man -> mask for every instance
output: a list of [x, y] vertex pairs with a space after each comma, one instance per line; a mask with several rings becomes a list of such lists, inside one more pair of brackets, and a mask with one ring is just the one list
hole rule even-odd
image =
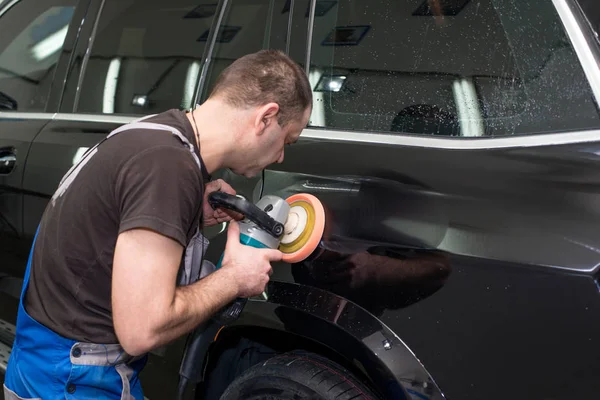
[[[295, 142], [306, 125], [312, 108], [312, 93], [305, 72], [284, 54], [276, 51], [261, 51], [238, 59], [221, 74], [208, 100], [188, 114], [174, 109], [116, 129], [67, 173], [43, 215], [27, 268], [17, 323], [17, 333], [5, 380], [5, 398], [143, 398], [138, 376], [145, 363], [148, 352], [186, 334], [238, 297], [249, 297], [262, 293], [271, 273], [271, 262], [281, 260], [281, 253], [277, 250], [253, 248], [240, 244], [238, 223], [221, 210], [213, 211], [206, 201], [208, 194], [216, 190], [236, 194], [222, 179], [205, 185], [213, 171], [224, 168], [248, 177], [254, 176], [267, 166], [284, 160], [284, 146]], [[206, 241], [199, 233], [199, 222], [205, 226], [230, 221], [222, 267], [199, 281], [190, 277], [190, 261], [198, 250], [203, 257]], [[181, 276], [188, 277], [186, 284], [179, 284]]]

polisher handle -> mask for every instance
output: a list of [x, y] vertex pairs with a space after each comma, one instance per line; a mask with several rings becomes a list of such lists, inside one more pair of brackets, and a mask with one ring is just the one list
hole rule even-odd
[[282, 224], [271, 217], [264, 211], [257, 207], [256, 205], [241, 197], [229, 194], [224, 192], [217, 191], [212, 193], [208, 197], [209, 203], [213, 209], [219, 207], [226, 208], [242, 214], [249, 220], [256, 224], [260, 228], [276, 238], [278, 238], [283, 234], [284, 228], [283, 224]]

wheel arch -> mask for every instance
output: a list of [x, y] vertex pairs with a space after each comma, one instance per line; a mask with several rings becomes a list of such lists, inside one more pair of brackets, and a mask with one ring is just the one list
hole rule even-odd
[[284, 282], [269, 282], [267, 300], [250, 300], [238, 319], [221, 330], [215, 338], [215, 343], [209, 354], [209, 358], [219, 353], [219, 345], [229, 346], [223, 342], [231, 343], [231, 338], [242, 338], [268, 346], [277, 352], [285, 352], [295, 348], [301, 348], [323, 355], [344, 366], [364, 380], [385, 398], [404, 399], [444, 399], [443, 394], [433, 379], [406, 344], [376, 317], [357, 305], [335, 294], [312, 287]]

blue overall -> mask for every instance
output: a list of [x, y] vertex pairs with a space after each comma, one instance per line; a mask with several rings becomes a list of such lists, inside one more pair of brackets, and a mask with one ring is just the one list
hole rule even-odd
[[128, 399], [144, 400], [143, 392], [137, 375], [145, 365], [147, 357], [132, 357], [124, 353], [119, 345], [104, 345], [79, 342], [62, 337], [39, 323], [28, 315], [23, 305], [24, 297], [28, 287], [33, 249], [32, 245], [24, 278], [19, 304], [16, 329], [16, 335], [4, 382], [4, 400], [27, 399]]
[[[26, 311], [23, 304], [29, 281], [33, 252], [39, 229], [38, 227], [29, 256], [19, 303], [15, 338], [5, 377], [4, 388], [4, 400], [33, 399], [110, 399], [144, 400], [139, 374], [147, 362], [147, 355], [133, 357], [127, 354], [119, 344], [99, 344], [80, 342], [63, 337], [52, 331], [30, 317]], [[208, 240], [201, 235], [199, 228], [186, 249], [184, 266], [179, 273], [179, 285], [189, 285], [212, 271], [215, 266], [211, 264], [202, 262]], [[179, 132], [170, 126], [148, 123], [133, 122], [114, 131], [104, 140], [122, 131], [137, 128], [167, 130], [179, 137], [190, 150], [200, 167], [199, 161], [193, 152], [193, 146]], [[65, 175], [55, 195], [59, 195], [65, 191], [68, 186], [71, 173], [76, 173], [93, 154], [99, 143], [78, 163]]]

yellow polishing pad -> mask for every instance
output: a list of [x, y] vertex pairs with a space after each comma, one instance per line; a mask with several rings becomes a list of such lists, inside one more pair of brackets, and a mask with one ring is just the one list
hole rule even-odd
[[295, 263], [303, 260], [309, 256], [317, 247], [322, 237], [324, 231], [325, 219], [324, 209], [320, 201], [313, 195], [301, 193], [291, 196], [286, 200], [290, 206], [290, 211], [284, 227], [284, 234], [280, 243], [279, 249], [283, 253], [283, 261], [291, 263]]

